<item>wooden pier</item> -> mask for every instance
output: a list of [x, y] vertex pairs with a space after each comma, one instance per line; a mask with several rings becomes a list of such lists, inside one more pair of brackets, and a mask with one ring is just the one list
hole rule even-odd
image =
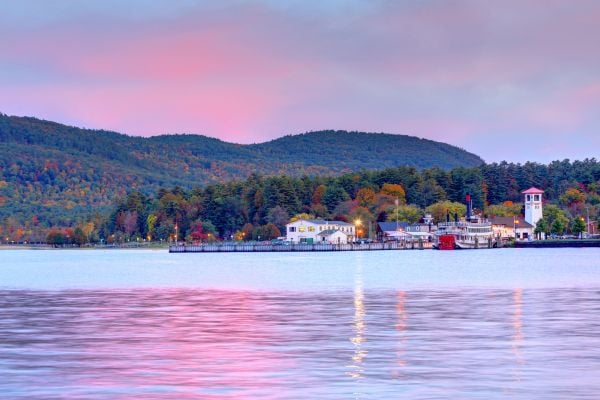
[[390, 250], [408, 250], [412, 249], [416, 250], [431, 249], [433, 244], [423, 241], [407, 241], [403, 242], [372, 243], [358, 244], [292, 244], [286, 245], [242, 243], [230, 243], [208, 244], [195, 245], [189, 244], [169, 246], [169, 253], [204, 253], [227, 252], [325, 252], [348, 251], [367, 251]]

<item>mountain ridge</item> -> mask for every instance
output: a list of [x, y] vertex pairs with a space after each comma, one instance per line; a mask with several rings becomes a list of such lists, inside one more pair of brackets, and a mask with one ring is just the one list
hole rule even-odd
[[0, 114], [0, 206], [0, 218], [15, 215], [20, 219], [40, 214], [51, 220], [57, 219], [53, 215], [79, 214], [78, 210], [88, 210], [113, 205], [117, 198], [134, 189], [151, 194], [161, 187], [180, 186], [190, 188], [245, 178], [254, 173], [265, 175], [322, 175], [331, 176], [354, 171], [377, 169], [400, 166], [411, 166], [418, 169], [437, 167], [444, 169], [479, 166], [484, 163], [481, 158], [460, 148], [443, 143], [406, 135], [337, 131], [317, 131], [283, 137], [262, 143], [248, 144], [231, 143], [204, 135], [190, 134], [175, 134], [146, 137], [132, 136], [111, 131], [80, 128], [30, 117], [17, 117]]

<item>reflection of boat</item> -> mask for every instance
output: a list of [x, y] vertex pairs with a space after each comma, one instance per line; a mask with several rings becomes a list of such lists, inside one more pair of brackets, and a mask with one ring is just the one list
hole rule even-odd
[[467, 213], [466, 220], [462, 221], [458, 221], [458, 217], [455, 215], [455, 222], [450, 222], [448, 214], [446, 222], [438, 224], [438, 229], [434, 237], [433, 247], [440, 250], [469, 249], [487, 248], [498, 247], [494, 237], [491, 222], [483, 219], [478, 216], [472, 216], [472, 202], [469, 194], [467, 196]]

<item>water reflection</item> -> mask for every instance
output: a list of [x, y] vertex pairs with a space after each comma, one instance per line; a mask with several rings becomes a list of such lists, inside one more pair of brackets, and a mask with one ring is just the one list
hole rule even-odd
[[600, 326], [596, 320], [600, 312], [600, 291], [596, 289], [528, 289], [525, 296], [522, 290], [438, 290], [394, 291], [365, 289], [362, 268], [356, 268], [353, 292], [266, 292], [187, 289], [32, 291], [0, 291], [0, 396], [12, 399], [54, 398], [77, 399], [188, 399], [375, 398], [505, 398], [508, 392], [511, 398], [593, 398], [600, 390]]
[[523, 356], [521, 350], [521, 346], [523, 341], [522, 318], [522, 289], [515, 289], [513, 296], [513, 308], [512, 325], [514, 332], [512, 339], [512, 348], [516, 358], [518, 364], [523, 364], [524, 362]]
[[363, 344], [365, 341], [365, 332], [366, 328], [365, 319], [365, 310], [362, 271], [362, 265], [356, 266], [354, 296], [354, 315], [353, 322], [354, 336], [350, 338], [350, 340], [354, 346], [354, 352], [351, 365], [349, 366], [350, 370], [348, 373], [352, 378], [363, 378], [364, 369], [362, 364], [364, 359], [368, 352], [363, 348]]
[[406, 294], [403, 290], [397, 293], [397, 302], [396, 306], [397, 320], [396, 328], [398, 332], [398, 341], [397, 362], [399, 367], [404, 367], [408, 364], [405, 359], [406, 346], [407, 314], [405, 303], [406, 303]]

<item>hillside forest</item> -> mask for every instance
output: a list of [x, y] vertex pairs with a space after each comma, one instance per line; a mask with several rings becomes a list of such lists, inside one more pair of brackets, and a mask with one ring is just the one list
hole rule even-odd
[[148, 196], [156, 196], [160, 188], [180, 187], [188, 190], [213, 184], [246, 179], [254, 173], [269, 176], [285, 175], [296, 178], [304, 176], [336, 176], [354, 171], [380, 169], [402, 165], [421, 169], [435, 165], [445, 169], [479, 166], [484, 162], [477, 156], [455, 146], [406, 135], [337, 131], [330, 130], [285, 136], [268, 142], [242, 145], [200, 135], [183, 134], [154, 136], [149, 138], [130, 136], [114, 132], [77, 128], [35, 118], [17, 117], [0, 114], [0, 222], [9, 218], [10, 226], [42, 228], [54, 226], [65, 227], [73, 226], [95, 212], [103, 214], [109, 212], [119, 200], [134, 190]]
[[[461, 167], [452, 169], [401, 167], [347, 173], [337, 176], [264, 176], [253, 173], [249, 178], [188, 189], [180, 187], [161, 188], [151, 195], [133, 189], [114, 202], [114, 206], [92, 212], [69, 224], [49, 223], [35, 214], [25, 222], [9, 216], [0, 221], [0, 237], [6, 242], [26, 242], [47, 241], [56, 244], [72, 243], [79, 244], [101, 242], [106, 243], [136, 241], [167, 241], [175, 238], [193, 241], [222, 240], [268, 240], [285, 234], [284, 225], [292, 218], [309, 217], [350, 221], [361, 219], [365, 228], [369, 222], [394, 220], [416, 222], [426, 213], [431, 213], [436, 221], [444, 219], [447, 213], [464, 215], [463, 198], [470, 192], [476, 209], [487, 217], [520, 215], [522, 211], [522, 191], [532, 186], [545, 190], [544, 218], [538, 225], [537, 230], [555, 234], [576, 233], [589, 229], [583, 221], [590, 219], [597, 228], [600, 206], [600, 164], [594, 158], [581, 161], [556, 161], [546, 165], [534, 163], [516, 164], [504, 162], [469, 168]], [[361, 235], [367, 236], [366, 228]]]

